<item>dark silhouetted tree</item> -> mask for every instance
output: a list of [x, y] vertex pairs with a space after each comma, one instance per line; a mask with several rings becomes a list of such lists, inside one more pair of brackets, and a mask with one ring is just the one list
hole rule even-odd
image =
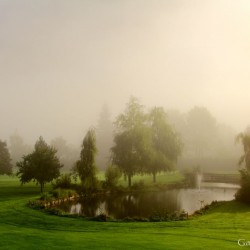
[[6, 174], [9, 175], [12, 173], [12, 168], [10, 155], [9, 151], [7, 147], [7, 143], [0, 140], [0, 175]]
[[62, 166], [56, 154], [56, 149], [50, 146], [46, 143], [41, 136], [35, 144], [34, 151], [30, 154], [23, 156], [23, 160], [17, 163], [18, 171], [17, 175], [18, 175], [22, 184], [29, 182], [32, 180], [36, 181], [40, 186], [41, 192], [43, 192], [45, 183], [51, 182], [53, 179], [57, 178], [60, 174], [60, 169]]

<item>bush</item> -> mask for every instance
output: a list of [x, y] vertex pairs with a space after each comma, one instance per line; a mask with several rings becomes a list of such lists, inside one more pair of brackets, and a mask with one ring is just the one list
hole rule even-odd
[[250, 176], [249, 172], [245, 169], [241, 169], [240, 171], [241, 177], [241, 187], [238, 191], [235, 196], [236, 200], [244, 202], [250, 204]]
[[59, 188], [67, 189], [71, 188], [72, 185], [71, 174], [61, 174], [55, 181], [55, 183], [52, 183], [52, 185], [54, 189]]
[[76, 195], [76, 191], [75, 190], [67, 189], [63, 189], [59, 188], [57, 189], [53, 189], [55, 190], [51, 191], [51, 195], [55, 198], [58, 199], [64, 198], [68, 198]]
[[138, 181], [140, 182], [136, 182], [132, 185], [132, 189], [135, 190], [143, 190], [145, 187], [144, 181], [142, 180]]
[[190, 187], [196, 187], [197, 181], [197, 175], [201, 173], [200, 167], [198, 166], [196, 167], [183, 169], [182, 173], [183, 173], [185, 179], [185, 183]]
[[99, 221], [106, 222], [108, 218], [106, 214], [102, 213], [92, 218], [92, 220], [97, 221]]
[[156, 211], [151, 215], [149, 219], [153, 222], [164, 221], [172, 221], [187, 220], [188, 218], [188, 213], [186, 211], [182, 210], [183, 211], [178, 211], [171, 213], [170, 213], [166, 210], [159, 210], [161, 211]]
[[44, 200], [45, 201], [50, 199], [51, 197], [51, 195], [49, 193], [45, 192], [41, 194], [40, 200]]
[[122, 175], [120, 170], [115, 166], [112, 166], [112, 165], [108, 167], [105, 172], [105, 184], [107, 187], [111, 187], [111, 188], [116, 186], [118, 182], [118, 181], [121, 176]]

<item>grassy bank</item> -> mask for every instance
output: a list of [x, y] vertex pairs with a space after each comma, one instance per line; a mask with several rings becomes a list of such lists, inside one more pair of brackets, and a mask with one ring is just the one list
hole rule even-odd
[[105, 222], [105, 223], [86, 221], [79, 219], [59, 217], [47, 214], [40, 211], [32, 210], [26, 206], [28, 200], [38, 197], [39, 187], [32, 183], [21, 187], [16, 178], [4, 177], [0, 176], [0, 249], [110, 249], [238, 249], [237, 241], [239, 238], [243, 239], [250, 240], [250, 207], [234, 201], [221, 204], [209, 211], [206, 215], [193, 218], [187, 221], [151, 223], [119, 223]]

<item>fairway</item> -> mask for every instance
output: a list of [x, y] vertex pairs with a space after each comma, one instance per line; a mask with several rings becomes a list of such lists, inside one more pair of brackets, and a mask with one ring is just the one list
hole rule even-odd
[[27, 185], [21, 186], [16, 178], [6, 177], [0, 177], [0, 235], [1, 239], [0, 244], [0, 249], [111, 249], [238, 249], [239, 247], [237, 243], [238, 239], [243, 239], [250, 240], [250, 207], [236, 202], [228, 202], [213, 209], [206, 215], [194, 218], [187, 221], [150, 223], [146, 222], [133, 223], [129, 222], [125, 223], [111, 222], [98, 222], [86, 221], [79, 219], [55, 216], [46, 214], [40, 211], [32, 210], [26, 206], [28, 200], [36, 198], [39, 191], [39, 187], [32, 183]]

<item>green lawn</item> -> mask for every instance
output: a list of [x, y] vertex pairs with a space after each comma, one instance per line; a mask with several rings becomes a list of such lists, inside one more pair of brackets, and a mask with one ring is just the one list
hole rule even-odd
[[46, 214], [40, 211], [32, 210], [26, 206], [27, 201], [38, 196], [39, 187], [32, 183], [24, 186], [20, 186], [17, 179], [13, 178], [0, 176], [0, 249], [106, 249], [214, 249], [237, 249], [241, 248], [237, 244], [238, 239], [245, 239], [250, 241], [250, 207], [234, 201], [225, 203], [209, 211], [207, 215], [194, 218], [186, 221], [153, 223], [151, 222], [129, 223], [107, 222], [93, 222], [80, 219], [61, 217]]

